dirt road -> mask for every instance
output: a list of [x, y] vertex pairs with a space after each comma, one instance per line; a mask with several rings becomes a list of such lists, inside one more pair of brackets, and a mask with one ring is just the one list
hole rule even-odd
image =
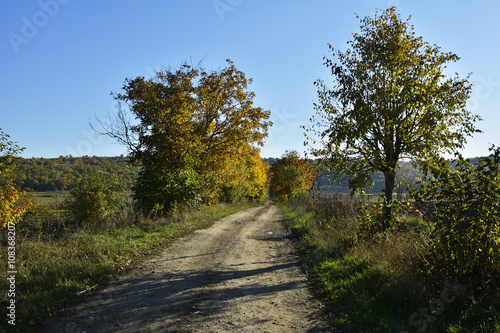
[[222, 219], [209, 228], [200, 230], [189, 236], [179, 240], [159, 255], [143, 264], [128, 275], [87, 299], [84, 303], [67, 312], [66, 316], [58, 319], [42, 328], [38, 327], [36, 331], [44, 333], [139, 332], [328, 332], [332, 331], [321, 319], [322, 306], [313, 296], [308, 288], [307, 281], [291, 243], [284, 238], [280, 211], [275, 205], [251, 208]]

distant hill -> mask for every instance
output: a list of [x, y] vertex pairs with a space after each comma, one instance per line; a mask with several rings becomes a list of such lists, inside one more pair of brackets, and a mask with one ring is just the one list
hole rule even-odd
[[[396, 182], [395, 193], [407, 193], [407, 185], [402, 185], [398, 190], [398, 184], [400, 184], [404, 181], [409, 185], [414, 185], [419, 181], [421, 181], [424, 177], [422, 173], [408, 162], [400, 162], [396, 174]], [[349, 193], [348, 182], [347, 177], [339, 184], [332, 185], [331, 179], [333, 179], [333, 173], [326, 173], [319, 177], [318, 178], [317, 182], [320, 191], [343, 193]], [[366, 190], [366, 193], [375, 194], [383, 190], [385, 186], [385, 181], [383, 173], [377, 172], [371, 177], [374, 184], [373, 188], [369, 190]], [[472, 164], [478, 164], [479, 157], [470, 158]], [[456, 166], [452, 159], [450, 161], [452, 170], [456, 170]]]
[[58, 158], [38, 158], [22, 159], [17, 165], [15, 170], [16, 176], [15, 182], [20, 189], [28, 191], [62, 191], [74, 189], [84, 180], [92, 178], [96, 173], [101, 172], [118, 176], [119, 181], [125, 190], [131, 189], [133, 183], [138, 174], [139, 167], [130, 165], [126, 157], [64, 157], [62, 156]]

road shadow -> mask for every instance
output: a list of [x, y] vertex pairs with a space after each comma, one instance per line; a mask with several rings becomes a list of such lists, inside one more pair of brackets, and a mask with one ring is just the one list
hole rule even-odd
[[[264, 297], [280, 291], [291, 290], [301, 287], [298, 282], [292, 282], [269, 285], [257, 284], [245, 284], [236, 287], [224, 286], [237, 279], [244, 280], [253, 276], [261, 275], [289, 269], [297, 268], [297, 262], [289, 262], [277, 264], [266, 262], [268, 267], [245, 270], [214, 270], [186, 272], [179, 274], [174, 273], [156, 274], [134, 278], [127, 278], [114, 284], [113, 286], [97, 294], [89, 296], [79, 310], [68, 313], [66, 317], [58, 319], [63, 333], [102, 332], [170, 332], [178, 325], [179, 321], [195, 320], [202, 323], [209, 320], [211, 316], [223, 313], [228, 302], [238, 298], [243, 298], [250, 295], [254, 297]], [[33, 332], [45, 332], [51, 325], [38, 325]], [[160, 322], [164, 323], [160, 330], [151, 328], [153, 322]], [[233, 265], [237, 267], [242, 265]]]

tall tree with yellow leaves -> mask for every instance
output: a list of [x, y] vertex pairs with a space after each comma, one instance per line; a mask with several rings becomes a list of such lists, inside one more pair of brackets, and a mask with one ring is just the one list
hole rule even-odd
[[248, 86], [253, 81], [246, 78], [244, 73], [238, 70], [231, 61], [227, 59], [227, 66], [220, 70], [208, 71], [203, 68], [184, 64], [177, 69], [169, 69], [158, 73], [151, 80], [140, 77], [125, 80], [122, 93], [114, 94], [114, 98], [121, 103], [126, 103], [136, 121], [133, 125], [128, 121], [125, 111], [120, 107], [116, 119], [100, 123], [105, 130], [100, 132], [108, 135], [129, 146], [131, 160], [141, 162], [142, 169], [134, 189], [136, 198], [149, 210], [155, 208], [169, 210], [178, 206], [192, 205], [202, 201], [213, 203], [218, 200], [222, 188], [232, 182], [237, 176], [237, 165], [246, 159], [246, 154], [252, 152], [246, 147], [262, 145], [267, 134], [270, 112], [253, 105], [254, 92], [248, 91]]

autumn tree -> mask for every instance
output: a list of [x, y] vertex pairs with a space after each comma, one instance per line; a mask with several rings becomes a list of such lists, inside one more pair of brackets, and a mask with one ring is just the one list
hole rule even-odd
[[268, 180], [267, 173], [269, 169], [269, 164], [261, 159], [259, 149], [254, 147], [248, 146], [249, 151], [242, 155], [246, 158], [240, 160], [236, 167], [236, 174], [232, 182], [223, 187], [223, 195], [225, 201], [234, 202], [249, 200], [262, 201], [266, 195], [268, 187]]
[[[240, 160], [244, 160], [248, 145], [253, 146], [261, 145], [267, 134], [270, 112], [253, 105], [254, 93], [247, 90], [251, 81], [228, 60], [225, 68], [213, 71], [208, 71], [201, 67], [184, 64], [177, 69], [170, 69], [156, 73], [156, 77], [149, 79], [141, 77], [125, 80], [122, 93], [114, 94], [114, 98], [120, 103], [117, 117], [100, 123], [103, 129], [101, 133], [109, 135], [128, 146], [131, 160], [141, 162], [142, 166], [137, 182], [134, 187], [135, 197], [148, 209], [157, 208], [161, 210], [169, 210], [178, 206], [192, 205], [204, 200], [208, 202], [216, 202], [220, 196], [221, 188], [230, 183], [237, 177], [237, 166]], [[125, 103], [135, 119], [133, 125], [126, 115], [126, 110], [120, 107]]]
[[409, 20], [403, 21], [394, 6], [371, 17], [361, 19], [361, 32], [353, 34], [353, 39], [347, 43], [351, 46], [346, 52], [336, 51], [329, 45], [334, 59], [325, 58], [325, 64], [331, 71], [334, 86], [330, 89], [324, 80], [317, 80], [318, 100], [314, 105], [317, 114], [311, 119], [312, 125], [307, 129], [307, 145], [318, 139], [321, 148], [311, 148], [313, 155], [320, 158], [324, 166], [336, 172], [337, 177], [342, 174], [348, 175], [351, 191], [365, 186], [371, 182], [371, 175], [378, 170], [385, 176], [383, 228], [387, 227], [392, 217], [391, 207], [395, 180], [395, 171], [400, 159], [410, 159], [418, 166], [425, 169], [429, 166], [430, 157], [439, 154], [452, 152], [464, 146], [467, 137], [478, 131], [473, 124], [481, 118], [469, 112], [465, 106], [471, 91], [470, 77], [460, 78], [458, 74], [451, 76], [445, 74], [446, 64], [459, 60], [458, 56], [450, 52], [445, 53], [436, 45], [432, 45], [415, 36], [414, 27], [409, 25]]
[[5, 133], [0, 128], [0, 225], [5, 228], [9, 222], [16, 222], [16, 219], [29, 207], [30, 203], [28, 200], [24, 199], [21, 192], [14, 186], [14, 168], [19, 159], [19, 155], [24, 149], [11, 140], [9, 135]]
[[271, 195], [279, 199], [288, 199], [302, 192], [310, 190], [315, 182], [316, 176], [314, 169], [307, 159], [301, 159], [296, 151], [292, 151], [290, 152], [286, 152], [284, 156], [276, 160], [271, 166], [269, 171], [270, 175], [270, 187]]

